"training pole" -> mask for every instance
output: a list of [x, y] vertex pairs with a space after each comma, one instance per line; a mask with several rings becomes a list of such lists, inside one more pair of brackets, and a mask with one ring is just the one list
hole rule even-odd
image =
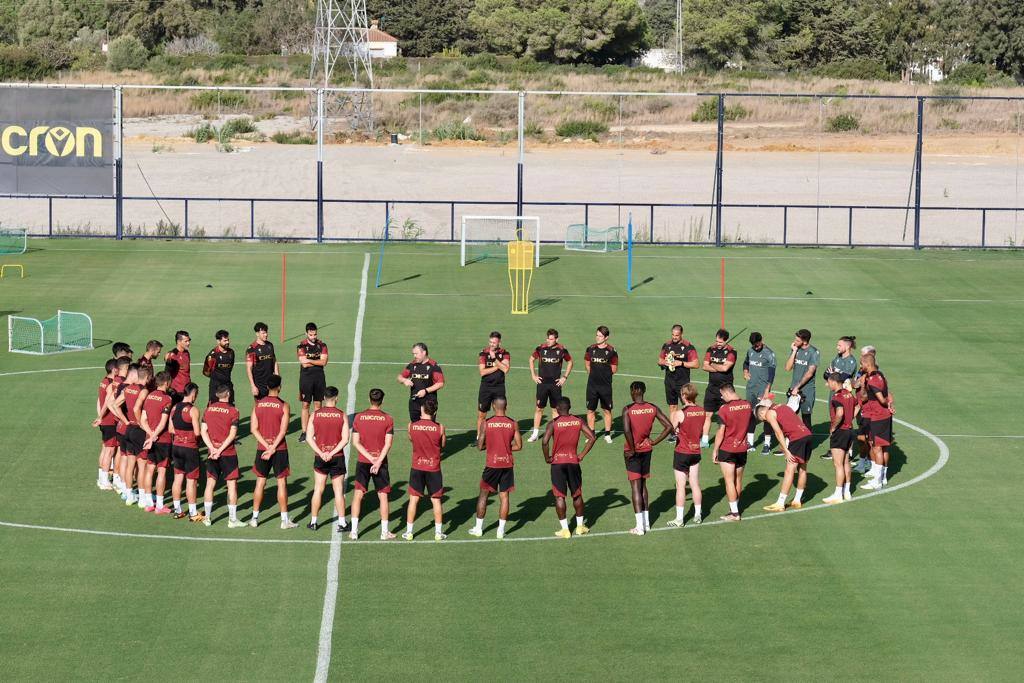
[[280, 340], [283, 344], [285, 340], [285, 323], [286, 301], [286, 253], [282, 252], [281, 271], [281, 312], [280, 335]]
[[627, 238], [627, 272], [626, 276], [627, 282], [627, 292], [632, 292], [632, 272], [633, 250], [633, 229], [631, 211], [628, 215]]
[[723, 256], [720, 262], [720, 326], [723, 330], [725, 327], [725, 260]]

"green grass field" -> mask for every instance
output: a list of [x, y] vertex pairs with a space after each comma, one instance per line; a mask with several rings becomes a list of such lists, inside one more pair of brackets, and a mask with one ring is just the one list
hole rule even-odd
[[[448, 376], [438, 415], [451, 434], [444, 464], [447, 542], [434, 543], [428, 511], [421, 511], [416, 542], [379, 543], [376, 503], [370, 495], [359, 542], [342, 541], [329, 664], [330, 679], [392, 679], [416, 670], [442, 679], [523, 679], [564, 675], [585, 679], [1017, 679], [1022, 666], [1020, 603], [1022, 522], [1014, 467], [1024, 454], [1018, 387], [1024, 376], [1013, 350], [1024, 335], [1024, 260], [1016, 253], [640, 248], [635, 261], [635, 291], [625, 295], [623, 256], [567, 253], [545, 245], [550, 261], [535, 274], [530, 316], [511, 316], [505, 266], [487, 261], [459, 269], [455, 247], [393, 244], [386, 255], [383, 287], [374, 290], [375, 247], [36, 240], [22, 258], [28, 277], [0, 281], [0, 312], [43, 318], [60, 309], [89, 312], [95, 323], [96, 350], [38, 358], [0, 351], [0, 587], [0, 675], [6, 679], [182, 679], [307, 680], [315, 677], [332, 545], [330, 528], [306, 530], [313, 455], [291, 435], [291, 507], [300, 529], [280, 531], [271, 492], [260, 529], [228, 530], [222, 488], [212, 529], [142, 513], [94, 486], [98, 435], [90, 426], [96, 387], [112, 341], [126, 340], [140, 353], [151, 336], [171, 345], [178, 327], [193, 334], [193, 376], [217, 329], [226, 327], [239, 351], [250, 341], [253, 322], [264, 319], [279, 342], [281, 251], [288, 252], [287, 343], [278, 345], [286, 398], [298, 409], [294, 348], [307, 320], [316, 320], [332, 352], [327, 379], [345, 392], [350, 379], [365, 253], [371, 253], [355, 405], [362, 410], [370, 387], [384, 387], [386, 408], [404, 425], [407, 390], [394, 382], [414, 341], [425, 341]], [[509, 537], [495, 542], [496, 500], [490, 503], [484, 542], [468, 536], [484, 457], [470, 446], [478, 382], [475, 358], [491, 329], [501, 330], [514, 362], [509, 378], [510, 414], [525, 426], [533, 411], [527, 356], [552, 325], [579, 358], [598, 324], [608, 325], [620, 357], [615, 413], [626, 403], [628, 381], [645, 379], [652, 400], [664, 400], [656, 352], [677, 320], [700, 350], [709, 344], [719, 323], [719, 260], [726, 256], [728, 272], [727, 322], [742, 356], [748, 331], [757, 328], [782, 357], [796, 328], [809, 327], [826, 363], [840, 334], [875, 346], [897, 399], [897, 424], [889, 491], [830, 508], [820, 502], [832, 489], [832, 463], [814, 457], [804, 511], [770, 516], [760, 510], [777, 496], [783, 458], [750, 457], [741, 524], [710, 524], [634, 537], [620, 442], [598, 444], [583, 466], [591, 537], [559, 541], [547, 470], [536, 443], [518, 453]], [[671, 446], [658, 447], [650, 485], [655, 529], [672, 517]], [[401, 431], [391, 458], [393, 531], [403, 514], [410, 448]], [[707, 519], [727, 512], [721, 476], [706, 456], [701, 471]], [[251, 512], [253, 438], [241, 442], [243, 519]], [[577, 373], [566, 391], [581, 412], [586, 377]], [[815, 431], [827, 431], [825, 405], [818, 404]], [[238, 407], [247, 417], [252, 402], [243, 396]]]

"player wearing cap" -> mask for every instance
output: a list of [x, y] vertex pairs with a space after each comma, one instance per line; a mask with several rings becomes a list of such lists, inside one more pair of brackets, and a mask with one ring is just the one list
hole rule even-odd
[[327, 480], [331, 480], [339, 532], [344, 528], [343, 524], [345, 519], [344, 480], [346, 473], [345, 455], [343, 450], [349, 441], [349, 429], [346, 415], [336, 407], [339, 391], [332, 385], [324, 388], [322, 407], [314, 411], [307, 425], [308, 429], [307, 442], [314, 453], [314, 489], [311, 501], [311, 518], [307, 527], [315, 532], [318, 528], [318, 517]]
[[675, 324], [671, 329], [670, 339], [663, 344], [660, 351], [658, 363], [664, 373], [664, 382], [666, 401], [671, 416], [677, 410], [681, 388], [690, 382], [690, 371], [701, 366], [697, 351], [691, 342], [683, 337], [684, 327], [680, 324]]
[[[560, 538], [571, 538], [566, 513], [566, 497], [572, 497], [576, 516], [576, 536], [588, 534], [589, 529], [584, 522], [585, 509], [582, 491], [582, 473], [580, 462], [589, 453], [597, 439], [593, 430], [578, 417], [570, 414], [571, 403], [569, 398], [562, 396], [556, 407], [558, 414], [556, 418], [548, 424], [542, 442], [543, 455], [551, 470], [552, 491], [555, 497], [555, 509], [561, 528], [554, 534]], [[585, 436], [586, 442], [582, 452], [578, 452], [580, 435]]]
[[239, 422], [239, 412], [236, 407], [228, 403], [230, 392], [226, 386], [221, 386], [216, 396], [217, 401], [208, 405], [203, 414], [201, 425], [201, 437], [208, 450], [208, 456], [206, 464], [206, 485], [204, 495], [204, 514], [202, 522], [205, 526], [212, 526], [212, 521], [214, 493], [219, 479], [223, 479], [226, 483], [228, 494], [229, 528], [242, 528], [246, 524], [237, 518], [237, 501], [238, 497], [237, 482], [240, 475], [235, 440], [237, 435]]
[[[649, 507], [649, 497], [647, 480], [650, 476], [651, 459], [654, 447], [666, 438], [672, 431], [672, 426], [668, 419], [657, 406], [645, 400], [646, 384], [640, 381], [635, 381], [629, 386], [632, 402], [623, 409], [622, 418], [624, 441], [624, 455], [627, 477], [631, 487], [632, 499], [637, 525], [629, 531], [634, 535], [643, 535], [650, 530]], [[651, 436], [656, 420], [664, 427], [662, 433], [652, 440]]]
[[702, 367], [704, 371], [708, 372], [708, 384], [703, 403], [705, 410], [715, 414], [726, 401], [720, 390], [725, 386], [733, 386], [733, 371], [737, 358], [736, 350], [728, 343], [730, 336], [728, 331], [720, 328], [716, 333], [715, 342], [706, 349]]
[[354, 416], [352, 426], [352, 445], [358, 453], [351, 511], [351, 523], [350, 540], [358, 539], [358, 528], [363, 498], [372, 479], [378, 497], [381, 522], [381, 540], [390, 540], [396, 537], [389, 529], [389, 506], [388, 495], [391, 490], [388, 461], [388, 455], [393, 444], [394, 422], [393, 417], [381, 409], [385, 394], [380, 388], [372, 388], [369, 392], [370, 407]]
[[208, 402], [215, 402], [217, 389], [222, 385], [227, 385], [230, 391], [229, 403], [234, 406], [235, 396], [231, 375], [235, 361], [235, 354], [234, 349], [230, 347], [230, 336], [227, 330], [221, 329], [215, 333], [216, 345], [206, 356], [203, 366], [203, 375], [209, 378], [209, 394]]
[[604, 438], [607, 443], [612, 443], [612, 437], [613, 377], [618, 368], [618, 352], [606, 341], [610, 336], [610, 330], [604, 325], [597, 327], [595, 334], [595, 343], [587, 348], [584, 358], [588, 379], [586, 391], [587, 415], [587, 425], [593, 431], [595, 427], [595, 411], [600, 403], [603, 412], [605, 433]]
[[254, 325], [255, 339], [246, 350], [246, 370], [252, 396], [257, 400], [268, 395], [267, 382], [272, 375], [280, 375], [279, 367], [273, 343], [269, 341], [269, 333], [267, 323], [258, 322]]
[[[267, 480], [272, 469], [277, 483], [277, 500], [280, 511], [280, 529], [292, 529], [298, 525], [289, 519], [288, 506], [287, 479], [290, 473], [289, 455], [286, 440], [290, 411], [288, 404], [280, 398], [281, 378], [277, 375], [272, 375], [267, 382], [268, 395], [255, 401], [250, 421], [250, 430], [258, 445], [257, 454], [252, 468], [256, 478], [256, 484], [253, 496], [253, 510], [249, 526], [254, 528], [258, 526], [260, 510]], [[338, 523], [344, 526], [344, 517]]]
[[812, 415], [815, 398], [815, 377], [820, 361], [820, 351], [810, 343], [812, 333], [806, 329], [799, 329], [794, 336], [794, 340], [791, 344], [791, 352], [785, 364], [785, 370], [793, 373], [790, 387], [787, 393], [791, 400], [789, 404], [794, 411], [799, 413], [805, 425], [810, 429], [812, 422]]
[[[545, 342], [536, 347], [530, 358], [529, 364], [531, 376], [536, 385], [536, 404], [533, 430], [528, 441], [535, 442], [539, 437], [539, 430], [545, 406], [550, 406], [551, 420], [555, 417], [556, 405], [562, 396], [562, 389], [570, 377], [574, 362], [570, 353], [558, 340], [560, 335], [556, 329], [552, 328], [547, 330]], [[564, 374], [562, 369], [563, 363], [566, 365]]]
[[478, 360], [478, 369], [481, 378], [478, 399], [477, 433], [478, 437], [494, 398], [506, 398], [506, 377], [511, 365], [511, 360], [509, 352], [501, 347], [501, 333], [497, 331], [492, 331], [489, 336], [488, 346], [479, 353]]
[[835, 372], [828, 376], [828, 384], [831, 396], [829, 404], [830, 410], [830, 450], [835, 470], [836, 486], [834, 494], [823, 501], [827, 504], [835, 504], [851, 499], [851, 468], [848, 453], [854, 441], [853, 419], [859, 411], [859, 404], [855, 396], [843, 386], [844, 378], [843, 373]]
[[311, 402], [314, 410], [318, 410], [322, 404], [326, 387], [325, 367], [328, 362], [328, 349], [326, 343], [318, 338], [318, 329], [316, 323], [310, 322], [306, 324], [306, 335], [302, 342], [297, 345], [297, 358], [300, 365], [299, 394], [301, 405], [301, 431], [298, 439], [299, 443], [305, 442]]
[[693, 500], [693, 522], [698, 525], [702, 523], [702, 491], [699, 481], [699, 464], [701, 460], [701, 449], [709, 445], [708, 438], [712, 415], [696, 404], [698, 393], [695, 384], [689, 383], [682, 387], [680, 391], [683, 407], [672, 414], [671, 419], [677, 438], [673, 461], [673, 466], [676, 484], [675, 519], [668, 521], [667, 526], [679, 528], [684, 525], [686, 493], [687, 483], [691, 488]]
[[[720, 466], [725, 483], [730, 512], [720, 518], [725, 521], [740, 521], [739, 499], [742, 492], [744, 468], [747, 462], [746, 440], [745, 436], [752, 410], [750, 403], [740, 398], [731, 383], [723, 385], [719, 388], [719, 398], [723, 402], [717, 413], [721, 425], [716, 433], [713, 448], [713, 461]], [[709, 402], [705, 399], [705, 406]]]
[[430, 357], [427, 345], [421, 341], [412, 346], [412, 359], [396, 378], [399, 383], [410, 388], [409, 410], [410, 422], [415, 422], [421, 419], [421, 407], [428, 396], [433, 396], [436, 413], [437, 397], [437, 392], [444, 387], [445, 379], [441, 367]]
[[[746, 384], [746, 400], [753, 405], [766, 398], [771, 392], [775, 376], [777, 363], [774, 351], [764, 344], [763, 337], [760, 332], [755, 331], [750, 334], [749, 339], [751, 346], [747, 351], [743, 363], [743, 374]], [[754, 438], [757, 421], [753, 416], [747, 432], [748, 451], [755, 451]], [[771, 455], [771, 437], [766, 426], [764, 430], [764, 441], [762, 449], [762, 455]]]
[[413, 531], [419, 499], [429, 494], [433, 512], [435, 541], [443, 541], [448, 537], [443, 531], [443, 513], [441, 499], [443, 495], [443, 478], [441, 470], [442, 452], [446, 443], [445, 427], [435, 421], [437, 404], [435, 396], [428, 396], [421, 401], [420, 418], [409, 425], [409, 436], [412, 446], [411, 468], [408, 487], [409, 497], [407, 509], [406, 532], [401, 535], [403, 539], [409, 541], [413, 540]]
[[780, 512], [786, 509], [786, 501], [795, 476], [797, 478], [796, 489], [793, 500], [788, 507], [797, 509], [802, 507], [802, 496], [806, 487], [807, 475], [807, 465], [811, 456], [812, 436], [809, 428], [788, 405], [776, 405], [767, 400], [756, 408], [757, 418], [768, 423], [774, 431], [786, 458], [786, 466], [780, 494], [776, 503], [763, 507], [768, 512]]
[[503, 397], [497, 397], [491, 402], [495, 414], [484, 421], [482, 428], [478, 431], [477, 446], [479, 450], [486, 452], [486, 460], [480, 483], [480, 492], [477, 503], [475, 523], [469, 534], [478, 537], [483, 536], [483, 524], [489, 496], [493, 493], [498, 493], [500, 503], [497, 539], [503, 539], [510, 508], [509, 497], [511, 492], [515, 490], [514, 465], [513, 453], [522, 449], [522, 439], [516, 421], [506, 415], [507, 400]]

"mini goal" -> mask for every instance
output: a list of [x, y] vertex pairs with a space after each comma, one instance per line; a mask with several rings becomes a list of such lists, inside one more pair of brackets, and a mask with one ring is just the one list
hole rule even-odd
[[462, 266], [487, 259], [508, 260], [507, 243], [515, 241], [527, 241], [534, 243], [534, 256], [535, 268], [540, 266], [540, 225], [538, 217], [524, 216], [463, 216], [461, 227], [460, 262]]
[[592, 228], [585, 224], [573, 224], [568, 226], [565, 237], [565, 249], [573, 251], [601, 252], [622, 251], [625, 247], [625, 229], [621, 226], [616, 226], [600, 229]]
[[93, 348], [93, 324], [89, 315], [83, 313], [58, 310], [55, 316], [46, 320], [17, 316], [8, 316], [8, 351], [12, 353], [20, 353], [36, 355], [45, 355]]
[[23, 229], [0, 228], [0, 255], [11, 255], [24, 254], [27, 249], [27, 231]]

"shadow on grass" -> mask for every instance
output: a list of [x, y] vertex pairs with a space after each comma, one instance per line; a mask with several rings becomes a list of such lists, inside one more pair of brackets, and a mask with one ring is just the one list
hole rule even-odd
[[379, 285], [379, 287], [384, 287], [416, 279], [422, 277], [422, 274], [417, 273], [406, 277], [386, 282]]

